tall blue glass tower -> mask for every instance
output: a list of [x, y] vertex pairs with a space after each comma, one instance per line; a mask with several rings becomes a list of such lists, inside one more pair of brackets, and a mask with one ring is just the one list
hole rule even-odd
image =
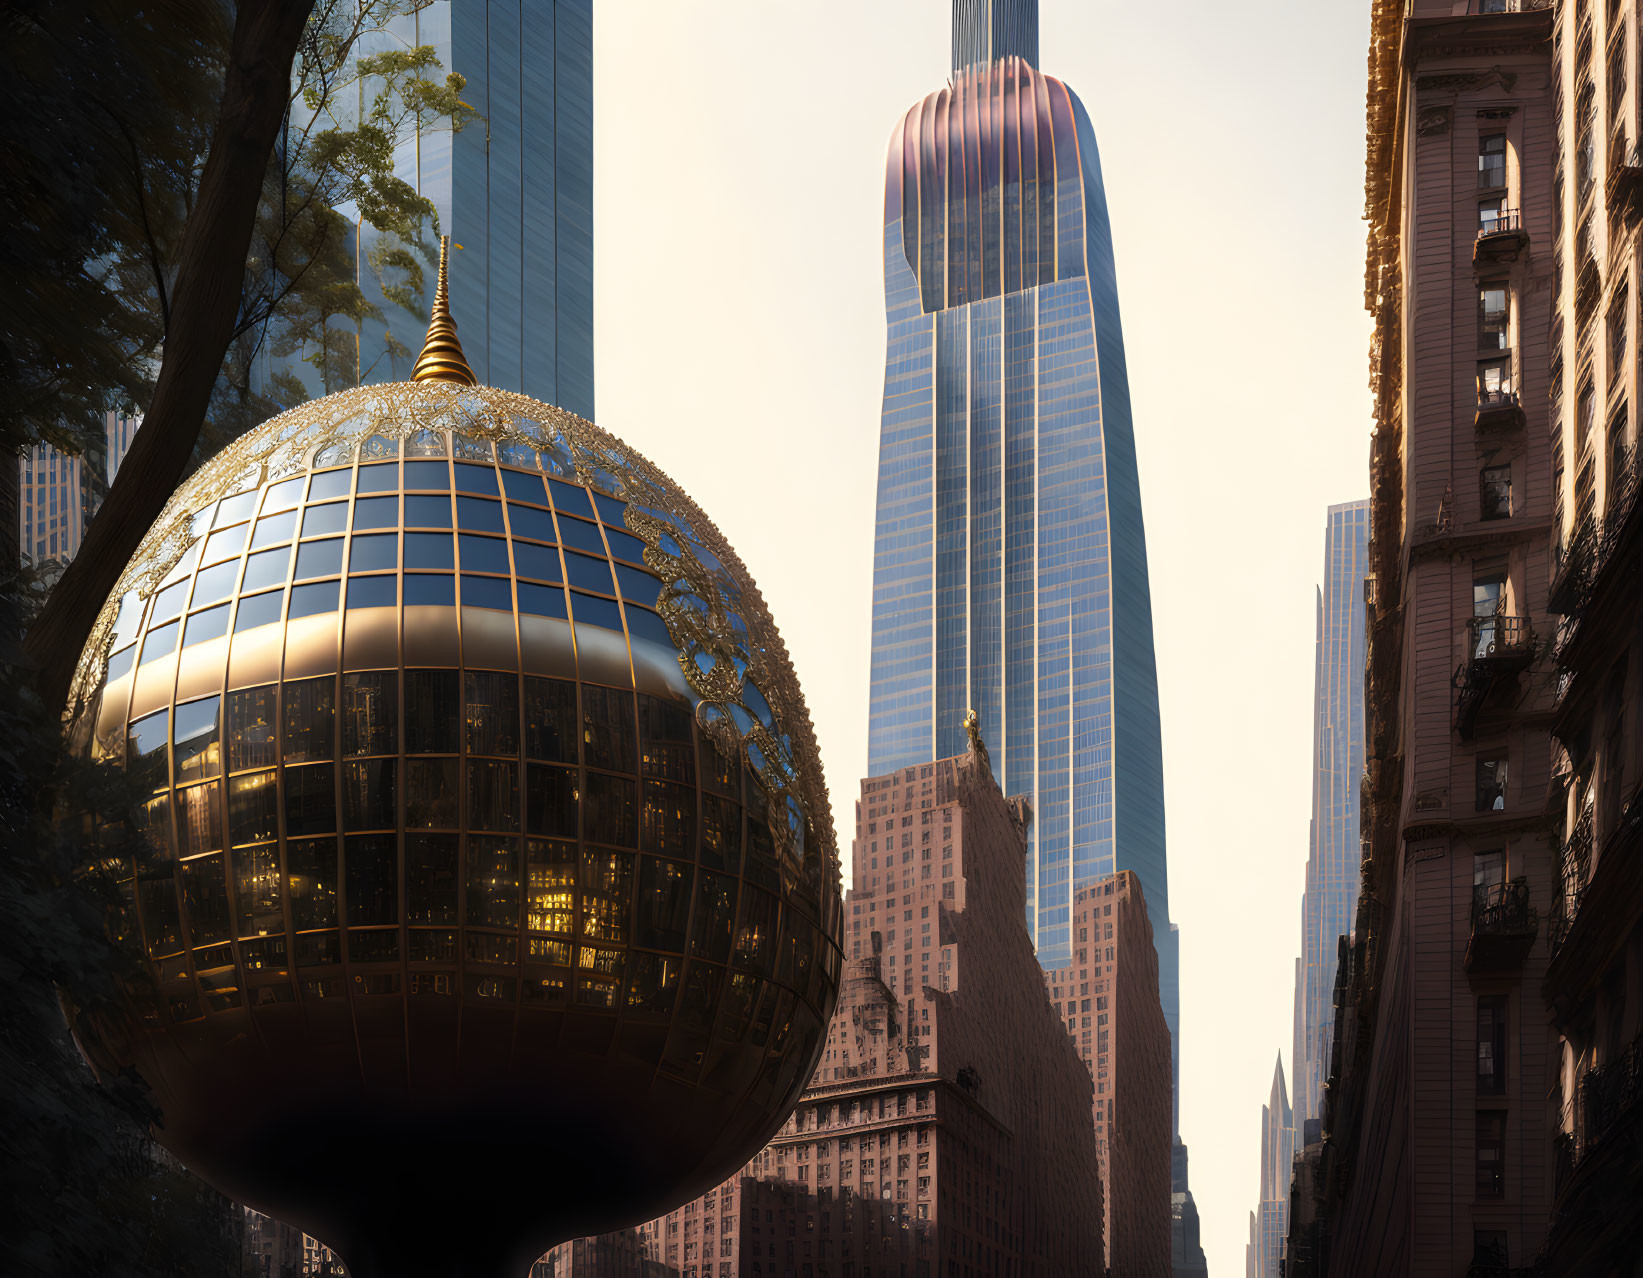
[[1027, 922], [1046, 968], [1071, 962], [1070, 912], [1075, 888], [1122, 868], [1140, 876], [1159, 953], [1161, 997], [1178, 1058], [1177, 936], [1169, 920], [1159, 717], [1147, 561], [1110, 229], [1094, 132], [1081, 102], [1064, 84], [1037, 71], [1037, 5], [1019, 0], [954, 0], [952, 81], [908, 111], [889, 144], [883, 243], [888, 339], [878, 479], [872, 638], [869, 773], [874, 775], [963, 751], [965, 709], [975, 708], [1005, 792], [1032, 796]]
[[[481, 117], [454, 135], [447, 126], [408, 130], [395, 141], [394, 172], [433, 204], [456, 247], [457, 263], [450, 277], [450, 299], [466, 358], [482, 384], [517, 391], [592, 419], [594, 413], [593, 288], [593, 0], [437, 0], [365, 34], [361, 53], [432, 45], [443, 68], [466, 77], [462, 97]], [[357, 381], [369, 384], [408, 378], [425, 330], [434, 274], [428, 270], [423, 297], [407, 309], [384, 295], [370, 262], [383, 237], [356, 217], [354, 250], [360, 287], [381, 312], [358, 327]], [[262, 385], [277, 371], [295, 373], [315, 396], [325, 390], [299, 356], [263, 357]]]

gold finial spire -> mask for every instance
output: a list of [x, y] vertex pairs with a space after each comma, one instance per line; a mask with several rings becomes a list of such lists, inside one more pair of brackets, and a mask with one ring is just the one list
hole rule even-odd
[[412, 381], [437, 380], [476, 386], [477, 380], [466, 360], [457, 337], [455, 322], [451, 315], [448, 299], [448, 258], [449, 236], [442, 236], [441, 241], [436, 292], [425, 343], [412, 372]]

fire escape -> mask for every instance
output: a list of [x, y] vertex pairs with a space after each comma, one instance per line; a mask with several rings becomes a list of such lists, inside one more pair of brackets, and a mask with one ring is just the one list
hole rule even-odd
[[1496, 688], [1514, 685], [1518, 674], [1532, 663], [1537, 650], [1531, 619], [1498, 613], [1468, 619], [1468, 658], [1457, 667], [1453, 681], [1457, 692], [1454, 727], [1465, 741], [1472, 738], [1479, 712]]

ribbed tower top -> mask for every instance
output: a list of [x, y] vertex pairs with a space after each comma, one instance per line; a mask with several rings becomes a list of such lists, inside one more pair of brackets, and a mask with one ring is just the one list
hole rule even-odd
[[952, 0], [952, 71], [956, 75], [975, 65], [985, 66], [1000, 58], [1016, 55], [1036, 67], [1038, 60], [1038, 0]]

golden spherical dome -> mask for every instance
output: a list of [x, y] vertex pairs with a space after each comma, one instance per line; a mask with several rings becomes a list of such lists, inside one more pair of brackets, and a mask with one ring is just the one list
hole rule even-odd
[[230, 445], [181, 486], [124, 574], [81, 661], [73, 718], [81, 748], [125, 762], [141, 786], [152, 854], [123, 863], [124, 933], [150, 978], [131, 992], [131, 1023], [82, 1025], [94, 1060], [138, 1069], [163, 1109], [162, 1141], [225, 1192], [332, 1243], [357, 1272], [423, 1272], [444, 1249], [518, 1265], [557, 1241], [655, 1215], [735, 1170], [781, 1123], [812, 1073], [835, 999], [840, 964], [838, 859], [817, 750], [793, 670], [755, 584], [716, 528], [664, 474], [593, 424], [520, 395], [441, 379], [353, 389], [285, 412]]

